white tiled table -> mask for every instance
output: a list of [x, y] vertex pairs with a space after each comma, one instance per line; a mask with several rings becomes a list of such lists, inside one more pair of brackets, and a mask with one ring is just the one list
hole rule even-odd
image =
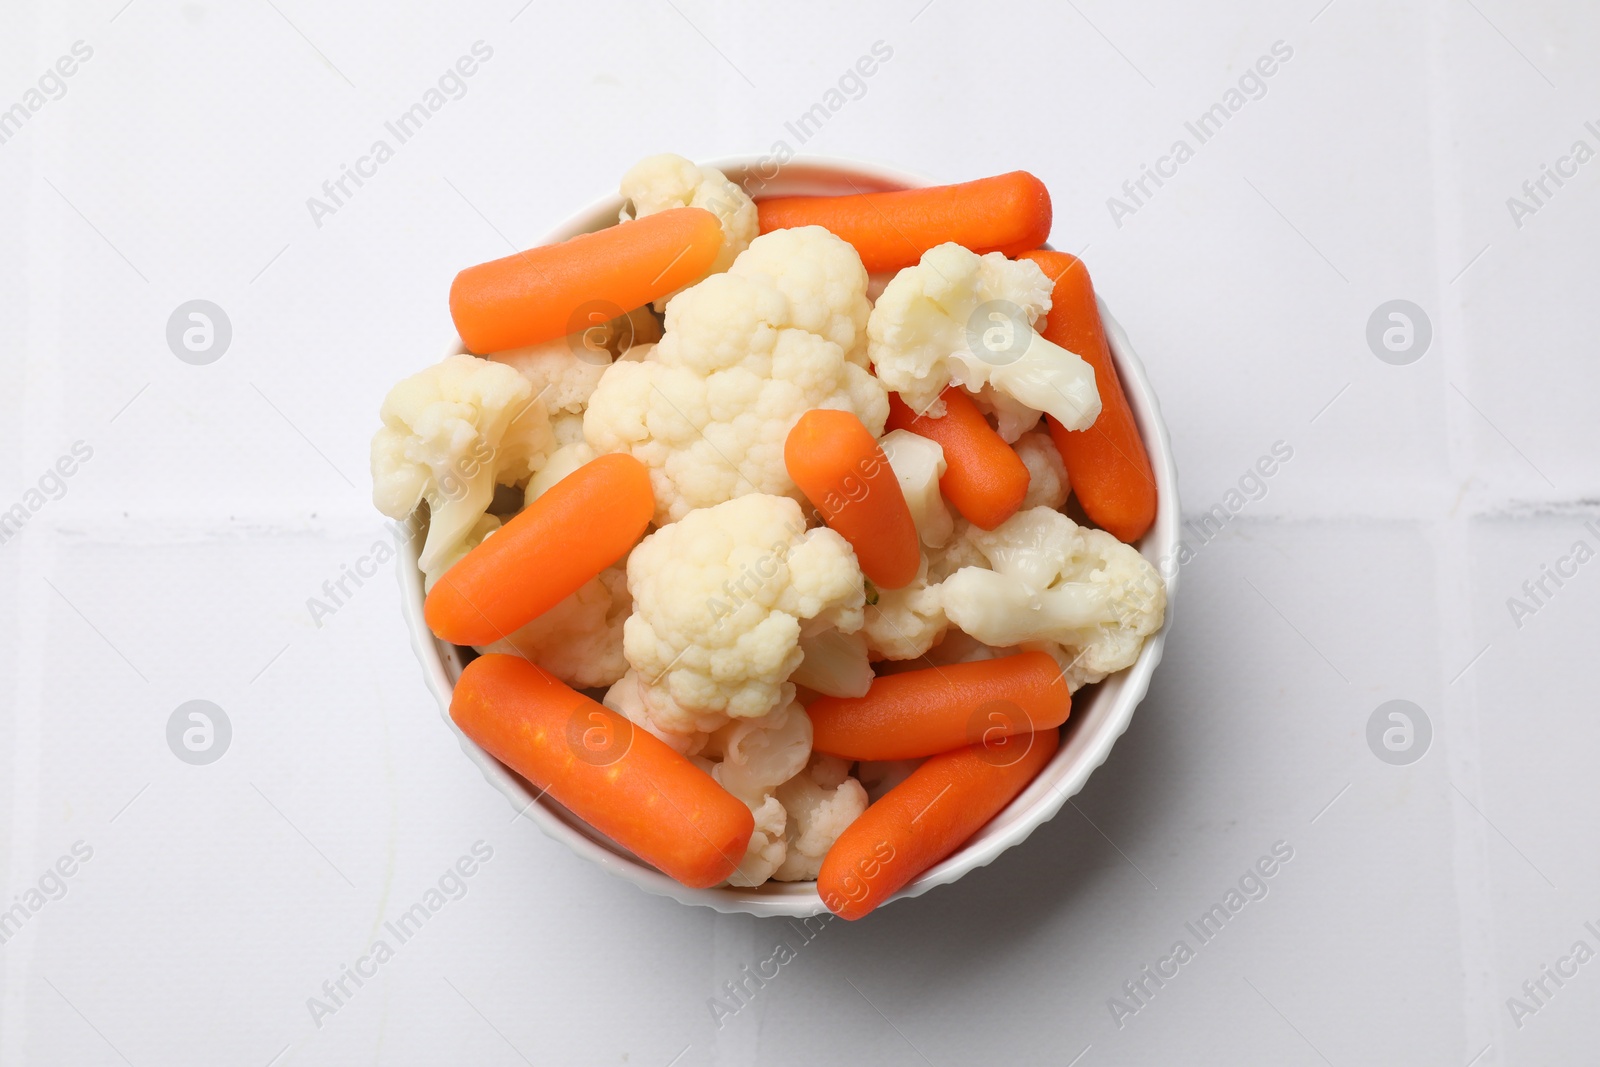
[[[0, 11], [0, 108], [10, 107], [80, 40], [93, 53], [0, 149], [0, 510], [33, 499], [23, 531], [0, 545], [3, 904], [39, 885], [66, 887], [0, 947], [0, 1064], [594, 1063], [1575, 1064], [1595, 1062], [1600, 962], [1589, 962], [1518, 1019], [1506, 1002], [1600, 925], [1594, 685], [1600, 562], [1589, 562], [1519, 627], [1506, 602], [1579, 539], [1600, 508], [1595, 360], [1599, 161], [1514, 216], [1506, 201], [1600, 127], [1600, 14], [1581, 4], [1462, 0], [1124, 5], [1106, 3], [741, 5], [715, 2], [422, 4], [80, 0]], [[855, 926], [829, 924], [720, 1030], [706, 1002], [795, 929], [655, 900], [576, 860], [510, 812], [459, 753], [419, 680], [387, 568], [316, 626], [305, 603], [382, 535], [367, 499], [366, 448], [386, 386], [443, 352], [452, 272], [537, 238], [643, 154], [768, 151], [780, 139], [794, 149], [878, 159], [952, 180], [1027, 166], [1053, 188], [1058, 246], [1081, 250], [1149, 367], [1174, 435], [1187, 510], [1198, 519], [1280, 440], [1294, 455], [1188, 564], [1165, 663], [1133, 726], [1072, 808], [994, 866]], [[314, 1021], [306, 1005], [479, 840], [493, 858], [334, 1013]], [[200, 297], [226, 309], [234, 339], [215, 364], [180, 363], [164, 341], [173, 308]], [[167, 718], [193, 698], [225, 708], [234, 736], [223, 760], [189, 767], [167, 749]], [[1434, 737], [1420, 762], [1391, 767], [1368, 750], [1367, 718], [1391, 698], [1424, 708]], [[1389, 366], [1368, 350], [1367, 318], [1393, 298], [1422, 306], [1434, 338], [1419, 362]], [[1280, 840], [1294, 857], [1205, 945], [1186, 930]], [[385, 131], [479, 40], [493, 53], [404, 145]], [[1293, 55], [1203, 144], [1187, 128], [1281, 40]], [[893, 53], [801, 146], [791, 128], [879, 40]], [[1119, 1027], [1107, 1002], [1182, 938], [1195, 954]], [[1194, 154], [1118, 221], [1106, 203], [1182, 137]], [[306, 204], [382, 137], [395, 153], [317, 221]], [[77, 441], [92, 450], [53, 500], [25, 494]]]

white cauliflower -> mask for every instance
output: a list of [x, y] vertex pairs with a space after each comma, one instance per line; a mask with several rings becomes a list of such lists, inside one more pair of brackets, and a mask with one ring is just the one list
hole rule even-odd
[[1037, 507], [1060, 509], [1070, 495], [1070, 484], [1064, 461], [1049, 434], [1043, 431], [1035, 431], [1022, 435], [1013, 446], [1029, 472], [1029, 486], [1020, 510], [1027, 510]]
[[550, 422], [556, 448], [576, 443], [586, 443], [583, 433], [583, 418], [581, 413], [553, 413]]
[[948, 470], [942, 447], [935, 441], [903, 429], [896, 429], [882, 436], [880, 444], [902, 490], [923, 545], [934, 548], [944, 545], [949, 539], [953, 530], [953, 518], [942, 497], [939, 480]]
[[840, 697], [860, 697], [866, 694], [875, 676], [870, 662], [867, 638], [860, 632], [845, 634], [830, 626], [813, 632], [803, 629], [799, 641], [803, 659], [800, 666], [789, 677], [790, 682], [821, 694]]
[[983, 386], [973, 397], [974, 404], [984, 414], [993, 418], [997, 434], [1005, 441], [1013, 444], [1024, 435], [1037, 427], [1042, 417], [1042, 412], [1028, 406], [997, 390], [992, 383]]
[[592, 688], [613, 685], [628, 671], [622, 648], [623, 625], [632, 607], [622, 567], [609, 567], [546, 612], [501, 640], [478, 650], [482, 652], [520, 654], [575, 688]]
[[676, 751], [692, 759], [710, 774], [712, 764], [701, 756], [710, 740], [710, 734], [703, 731], [676, 732], [663, 729], [651, 719], [644, 701], [643, 686], [637, 672], [630, 668], [605, 692], [602, 703], [608, 708], [622, 715], [631, 722], [664, 742]]
[[973, 527], [961, 519], [956, 533], [948, 537], [943, 547], [927, 549], [916, 578], [906, 586], [892, 590], [877, 590], [877, 601], [866, 608], [862, 632], [873, 659], [896, 661], [916, 659], [925, 655], [946, 633], [949, 623], [943, 604], [942, 583], [951, 574], [964, 566], [985, 566], [985, 561], [966, 535]]
[[585, 442], [580, 440], [575, 443], [562, 445], [554, 450], [546, 461], [530, 479], [525, 489], [524, 506], [532, 503], [562, 479], [596, 458], [598, 454]]
[[849, 761], [817, 753], [803, 771], [779, 786], [775, 794], [787, 813], [785, 832], [787, 854], [771, 876], [780, 881], [814, 880], [828, 851], [841, 833], [863, 813], [868, 803], [867, 792], [857, 780], [848, 776]]
[[1040, 648], [1057, 656], [1072, 691], [1133, 664], [1146, 637], [1161, 627], [1165, 609], [1165, 588], [1155, 568], [1132, 548], [1103, 530], [1081, 527], [1059, 511], [1039, 507], [1019, 512], [991, 532], [971, 528], [965, 536], [987, 560], [992, 570], [966, 566], [945, 580], [942, 591], [945, 613], [961, 630], [991, 646]]
[[768, 794], [805, 768], [812, 751], [812, 727], [809, 717], [799, 703], [792, 701], [757, 719], [731, 721], [713, 733], [706, 754], [712, 758], [720, 757], [712, 776], [729, 792], [755, 807], [762, 795]]
[[876, 302], [868, 322], [869, 356], [879, 378], [915, 411], [935, 416], [944, 414], [940, 393], [953, 381], [978, 394], [988, 383], [1025, 409], [1047, 412], [1069, 429], [1087, 429], [1101, 410], [1093, 370], [1082, 358], [1044, 339], [1032, 326], [1051, 306], [1051, 284], [1042, 270], [1030, 260], [1011, 261], [998, 252], [981, 256], [952, 242], [926, 251], [918, 265], [900, 270]]
[[375, 507], [390, 518], [404, 519], [425, 499], [430, 506], [429, 530], [418, 561], [424, 572], [441, 570], [440, 562], [456, 552], [493, 501], [496, 484], [520, 485], [537, 469], [554, 444], [548, 413], [529, 382], [512, 368], [473, 355], [454, 355], [395, 385], [380, 408], [384, 425], [373, 437], [371, 452]]
[[568, 338], [559, 338], [542, 344], [495, 353], [487, 358], [512, 367], [528, 379], [545, 406], [553, 412], [581, 413], [605, 371], [612, 362], [609, 358], [599, 360], [568, 348]]
[[819, 225], [776, 230], [756, 238], [728, 269], [735, 275], [768, 278], [790, 301], [794, 326], [834, 341], [851, 361], [866, 368], [866, 324], [872, 307], [866, 298], [867, 274], [855, 247]]
[[584, 331], [531, 346], [492, 353], [486, 358], [515, 368], [532, 384], [536, 395], [551, 413], [581, 413], [605, 371], [615, 359], [633, 348], [652, 343], [659, 339], [661, 331], [659, 320], [644, 308], [618, 318], [597, 324]]
[[862, 635], [872, 659], [907, 660], [921, 657], [940, 640], [949, 624], [944, 610], [940, 585], [928, 581], [928, 563], [925, 558], [915, 579], [907, 585], [893, 590], [879, 590], [877, 601], [865, 609]]
[[[718, 218], [723, 230], [723, 244], [711, 269], [712, 273], [725, 271], [759, 233], [757, 209], [748, 194], [716, 168], [698, 165], [682, 156], [666, 153], [645, 158], [636, 164], [621, 178], [620, 191], [626, 202], [619, 216], [620, 222], [674, 208], [695, 207], [711, 211]], [[657, 301], [658, 308], [665, 307], [670, 296]]]
[[649, 714], [662, 728], [681, 733], [714, 729], [730, 718], [758, 718], [792, 698], [793, 686], [785, 681], [803, 661], [799, 641], [803, 621], [812, 620], [848, 634], [862, 627], [863, 579], [852, 549], [837, 533], [824, 527], [807, 531], [799, 504], [785, 497], [752, 494], [694, 512], [646, 537], [628, 558], [627, 573], [635, 610], [624, 626], [624, 651], [629, 664], [639, 673]]
[[785, 804], [774, 796], [774, 789], [803, 771], [811, 754], [812, 730], [809, 718], [799, 703], [791, 702], [758, 719], [733, 721], [713, 734], [706, 753], [711, 757], [721, 754], [721, 761], [711, 768], [712, 776], [723, 788], [750, 807], [757, 826], [740, 866], [729, 878], [731, 885], [754, 886], [767, 881], [784, 864], [788, 850], [787, 841], [788, 817]]
[[940, 583], [962, 568], [987, 566], [986, 559], [971, 540], [972, 536], [983, 531], [964, 519], [958, 518], [954, 521], [952, 537], [940, 549], [928, 553], [930, 582]]
[[787, 855], [787, 841], [785, 833], [787, 824], [787, 812], [780, 800], [774, 795], [766, 794], [751, 808], [755, 824], [745, 855], [738, 866], [728, 878], [728, 884], [741, 887], [752, 887], [760, 885], [772, 877], [783, 864]]
[[667, 310], [665, 335], [644, 362], [618, 360], [606, 371], [585, 412], [585, 439], [599, 453], [626, 451], [649, 467], [657, 508], [655, 520], [659, 526], [747, 493], [786, 495], [802, 499], [785, 469], [784, 439], [803, 413], [816, 407], [852, 410], [875, 436], [882, 433], [888, 410], [884, 386], [864, 368], [848, 362], [837, 344], [794, 326], [790, 302], [767, 277], [718, 274], [676, 296]]

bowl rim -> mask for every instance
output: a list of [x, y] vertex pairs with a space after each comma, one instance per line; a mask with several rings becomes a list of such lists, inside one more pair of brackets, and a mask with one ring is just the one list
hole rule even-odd
[[[893, 894], [885, 904], [916, 897], [994, 861], [1054, 816], [1107, 758], [1147, 692], [1170, 629], [1179, 569], [1181, 511], [1171, 442], [1151, 381], [1124, 331], [1102, 299], [1099, 305], [1113, 358], [1150, 458], [1158, 490], [1157, 518], [1137, 547], [1157, 567], [1166, 585], [1167, 607], [1162, 628], [1147, 638], [1135, 663], [1100, 683], [1082, 706], [1075, 700], [1067, 740], [1027, 789], [964, 845]], [[697, 889], [684, 886], [622, 850], [483, 750], [458, 728], [448, 713], [455, 679], [466, 663], [461, 649], [434, 638], [423, 617], [423, 577], [417, 565], [422, 523], [415, 511], [406, 521], [407, 535], [396, 554], [402, 611], [414, 651], [447, 728], [484, 777], [547, 836], [605, 870], [653, 894], [724, 913], [799, 918], [828, 913], [813, 882], [768, 883], [756, 888], [725, 886]], [[808, 192], [814, 186], [892, 189], [939, 184], [926, 176], [864, 160], [806, 154], [782, 163], [772, 177], [754, 179], [783, 193]], [[543, 244], [560, 241], [615, 220], [622, 198], [614, 193], [598, 199], [562, 221], [544, 237]], [[726, 156], [708, 163], [744, 185], [754, 169], [772, 167], [771, 156]], [[452, 339], [445, 356], [465, 352], [459, 339]], [[1092, 719], [1093, 730], [1075, 728]]]

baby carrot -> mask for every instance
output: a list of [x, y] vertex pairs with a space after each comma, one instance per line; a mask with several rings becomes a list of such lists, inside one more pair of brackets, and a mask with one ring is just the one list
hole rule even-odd
[[[930, 757], [904, 781], [884, 795], [844, 830], [826, 855], [816, 882], [824, 905], [843, 918], [853, 920], [868, 914], [911, 880], [952, 853], [996, 815], [1032, 781], [1060, 746], [1058, 730], [1044, 730], [1030, 735], [1015, 735], [999, 745], [979, 744]], [[1024, 745], [1020, 755], [1000, 754]]]
[[760, 232], [811, 225], [820, 225], [855, 246], [868, 272], [893, 271], [916, 264], [924, 251], [952, 240], [980, 254], [998, 250], [1009, 256], [1040, 246], [1049, 238], [1052, 216], [1050, 193], [1039, 179], [1024, 170], [954, 185], [838, 196], [790, 196], [757, 200]]
[[818, 510], [823, 520], [853, 546], [863, 574], [881, 589], [897, 589], [910, 583], [916, 576], [920, 562], [920, 546], [914, 521], [897, 479], [875, 437], [853, 412], [815, 408], [802, 416], [786, 437], [784, 456], [788, 474]]
[[1067, 720], [1071, 694], [1056, 660], [1042, 652], [1031, 651], [990, 660], [914, 670], [876, 678], [865, 696], [853, 698], [823, 696], [809, 704], [814, 750], [852, 760], [895, 760], [929, 756], [985, 740], [1055, 728]]
[[1125, 543], [1138, 540], [1153, 523], [1157, 508], [1157, 491], [1150, 462], [1111, 356], [1089, 273], [1080, 260], [1069, 254], [1039, 249], [1019, 257], [1034, 261], [1054, 282], [1052, 304], [1043, 333], [1044, 338], [1081, 356], [1093, 368], [1102, 405], [1101, 413], [1092, 426], [1082, 431], [1068, 431], [1051, 418], [1048, 422], [1050, 434], [1065, 463], [1073, 491], [1089, 518]]
[[713, 778], [657, 738], [518, 656], [491, 654], [477, 658], [466, 667], [455, 687], [450, 708], [451, 718], [469, 738], [600, 832], [683, 884], [700, 889], [724, 882], [743, 858], [755, 824], [749, 808], [717, 784]]
[[676, 208], [468, 268], [458, 273], [451, 287], [450, 308], [456, 328], [468, 350], [479, 355], [548, 341], [575, 331], [574, 318], [585, 304], [601, 302], [621, 314], [701, 279], [708, 272], [722, 245], [721, 225], [711, 212], [698, 208]]
[[938, 418], [915, 414], [894, 392], [889, 395], [890, 410], [886, 429], [904, 429], [940, 443], [948, 466], [940, 481], [941, 491], [965, 518], [987, 531], [993, 529], [1017, 511], [1026, 496], [1029, 479], [1027, 468], [1015, 451], [997, 434], [962, 387], [951, 386], [942, 393], [947, 413]]
[[425, 599], [425, 619], [432, 631], [443, 640], [462, 645], [487, 645], [508, 635], [554, 606], [628, 552], [643, 534], [655, 510], [647, 468], [632, 456], [616, 453], [599, 456], [560, 481], [482, 542], [441, 576]]

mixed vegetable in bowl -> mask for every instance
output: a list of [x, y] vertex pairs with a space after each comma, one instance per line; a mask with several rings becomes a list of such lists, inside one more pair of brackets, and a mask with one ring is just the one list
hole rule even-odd
[[671, 155], [647, 158], [624, 176], [618, 225], [462, 271], [451, 290], [451, 311], [466, 350], [399, 383], [386, 398], [373, 448], [374, 502], [393, 518], [427, 507], [425, 621], [438, 638], [479, 651], [457, 682], [450, 715], [469, 738], [635, 855], [689, 886], [813, 880], [829, 909], [855, 919], [959, 847], [1024, 789], [1055, 752], [1074, 691], [1129, 666], [1164, 619], [1162, 578], [1133, 546], [1156, 516], [1155, 479], [1110, 357], [1089, 277], [1076, 258], [1044, 248], [1052, 212], [1044, 185], [1023, 171], [955, 186], [844, 196], [753, 199], [721, 172]]

